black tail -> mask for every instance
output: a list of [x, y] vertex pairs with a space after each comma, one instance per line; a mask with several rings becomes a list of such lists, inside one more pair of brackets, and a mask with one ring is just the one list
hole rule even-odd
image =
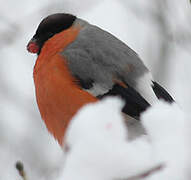
[[119, 85], [120, 84], [115, 84], [111, 90], [107, 93], [103, 95], [98, 97], [98, 98], [102, 98], [106, 96], [119, 96], [125, 101], [125, 105], [122, 110], [125, 113], [137, 119], [139, 119], [140, 113], [146, 110], [150, 105], [138, 92], [129, 86], [127, 87], [129, 88], [125, 88]]
[[175, 101], [174, 100], [167, 91], [156, 82], [153, 82], [153, 87], [152, 87], [154, 92], [155, 92], [156, 95], [158, 99], [162, 99], [166, 101], [171, 103]]

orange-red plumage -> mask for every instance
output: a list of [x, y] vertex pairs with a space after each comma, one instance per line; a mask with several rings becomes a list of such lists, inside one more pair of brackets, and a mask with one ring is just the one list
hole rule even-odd
[[36, 91], [36, 96], [37, 102], [42, 118], [45, 122], [48, 129], [54, 136], [61, 145], [62, 143], [66, 128], [69, 122], [73, 116], [84, 104], [97, 101], [97, 99], [85, 91], [81, 90], [79, 86], [74, 82], [76, 81], [71, 75], [67, 67], [66, 61], [60, 53], [66, 46], [76, 39], [77, 36], [80, 29], [80, 27], [71, 27], [69, 29], [57, 34], [46, 42], [43, 47], [41, 52], [36, 62], [34, 69], [34, 79]]

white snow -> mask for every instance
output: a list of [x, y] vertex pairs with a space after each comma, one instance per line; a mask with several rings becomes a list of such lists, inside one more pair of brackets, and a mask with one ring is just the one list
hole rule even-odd
[[121, 114], [121, 109], [123, 104], [118, 98], [107, 98], [102, 101], [97, 103], [88, 105], [81, 110], [74, 118], [70, 124], [65, 140], [65, 144], [69, 150], [66, 154], [66, 163], [64, 166], [63, 174], [60, 179], [74, 180], [75, 179], [95, 179], [104, 180], [116, 178], [125, 178], [134, 176], [142, 173], [159, 164], [160, 161], [156, 162], [152, 157], [152, 149], [147, 140], [142, 137], [131, 142], [128, 141], [128, 133], [124, 123], [124, 120]]
[[[146, 176], [145, 178], [149, 180], [158, 180], [162, 179], [167, 180], [171, 179], [178, 180], [189, 180], [190, 160], [190, 154], [191, 144], [189, 140], [190, 134], [189, 130], [191, 126], [189, 122], [190, 118], [176, 103], [170, 104], [160, 101], [144, 113], [143, 114], [141, 119], [147, 135], [135, 139], [131, 141], [128, 140], [128, 131], [125, 126], [123, 117], [121, 113], [121, 108], [123, 104], [118, 98], [106, 98], [103, 101], [85, 106], [78, 113], [73, 119], [69, 126], [65, 140], [64, 139], [65, 145], [62, 149], [66, 150], [66, 160], [61, 174], [58, 180], [66, 179], [69, 180], [81, 179], [79, 180], [93, 179], [97, 180], [126, 179], [130, 178], [135, 179]], [[160, 167], [159, 169], [152, 172], [152, 168]], [[143, 175], [151, 170], [149, 176]]]
[[[190, 118], [175, 102], [171, 105], [163, 102], [159, 102], [143, 114], [142, 118], [143, 124], [145, 128], [152, 146], [155, 153], [156, 158], [160, 160], [165, 162], [165, 166], [164, 170], [159, 173], [157, 173], [153, 179], [161, 179], [168, 180], [166, 179], [181, 180], [185, 180], [190, 179], [189, 173], [190, 167], [190, 151], [191, 153], [190, 130], [191, 126], [190, 122]], [[152, 176], [150, 179], [152, 180]]]

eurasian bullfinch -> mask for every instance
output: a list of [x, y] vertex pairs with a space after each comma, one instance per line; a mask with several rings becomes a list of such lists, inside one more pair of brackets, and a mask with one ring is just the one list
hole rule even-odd
[[105, 31], [100, 28], [70, 14], [60, 13], [50, 15], [42, 20], [37, 29], [35, 34], [26, 47], [30, 53], [37, 53], [38, 57], [34, 69], [34, 81], [35, 85], [37, 102], [42, 118], [45, 122], [48, 129], [55, 137], [61, 145], [68, 124], [77, 111], [84, 105], [88, 103], [95, 102], [106, 96], [119, 96], [125, 101], [125, 105], [122, 111], [132, 117], [139, 118], [140, 113], [155, 102], [157, 98], [161, 98], [172, 103], [172, 98], [159, 84], [154, 81], [150, 72], [135, 51], [134, 51], [124, 43], [108, 32]]

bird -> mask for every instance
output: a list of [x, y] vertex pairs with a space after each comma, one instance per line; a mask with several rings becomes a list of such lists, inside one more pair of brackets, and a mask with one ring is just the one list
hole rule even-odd
[[63, 140], [67, 127], [73, 116], [77, 113], [80, 108], [89, 103], [93, 103], [98, 101], [105, 97], [112, 96], [120, 96], [125, 102], [122, 112], [134, 118], [139, 119], [141, 113], [161, 98], [171, 103], [174, 100], [167, 91], [154, 80], [150, 72], [136, 52], [123, 42], [110, 33], [74, 15], [67, 13], [58, 13], [49, 15], [43, 19], [38, 26], [36, 32], [27, 45], [27, 50], [31, 53], [37, 54], [37, 59], [34, 67], [33, 74], [35, 89], [36, 99], [41, 116], [45, 123], [47, 128], [62, 146]]

